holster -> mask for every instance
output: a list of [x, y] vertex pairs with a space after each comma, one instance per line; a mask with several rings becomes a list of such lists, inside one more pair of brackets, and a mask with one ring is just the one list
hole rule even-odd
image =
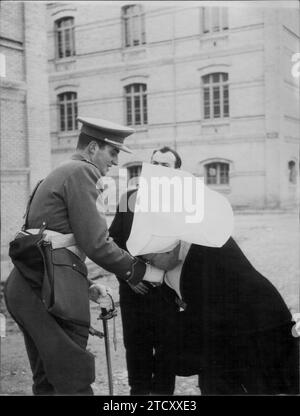
[[39, 246], [44, 262], [44, 276], [42, 288], [42, 299], [48, 311], [52, 314], [62, 319], [73, 322], [77, 324], [90, 327], [90, 319], [89, 296], [88, 292], [89, 284], [87, 278], [88, 271], [84, 262], [72, 252], [66, 248], [59, 248], [53, 249], [50, 243], [44, 243]]
[[25, 235], [18, 237], [10, 243], [9, 254], [14, 264], [19, 270], [25, 279], [32, 282], [33, 276], [40, 275], [42, 301], [49, 313], [64, 320], [88, 327], [90, 326], [90, 314], [88, 290], [89, 286], [87, 278], [88, 271], [84, 262], [76, 255], [66, 248], [59, 248], [53, 249], [51, 243], [44, 241], [43, 233], [33, 235]]

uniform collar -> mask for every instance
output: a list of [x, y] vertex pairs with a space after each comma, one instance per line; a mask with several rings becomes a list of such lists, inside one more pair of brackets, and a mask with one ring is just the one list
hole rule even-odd
[[97, 170], [99, 170], [97, 166], [92, 162], [86, 158], [86, 157], [81, 154], [77, 153], [74, 153], [71, 157], [72, 160], [77, 160], [84, 161], [91, 164], [97, 168]]
[[97, 183], [97, 189], [104, 191], [104, 186], [103, 182], [99, 169], [93, 162], [89, 161], [86, 157], [81, 154], [77, 153], [76, 153], [71, 156], [71, 160], [76, 160], [83, 161], [92, 165], [97, 168], [98, 171], [100, 175], [100, 177]]

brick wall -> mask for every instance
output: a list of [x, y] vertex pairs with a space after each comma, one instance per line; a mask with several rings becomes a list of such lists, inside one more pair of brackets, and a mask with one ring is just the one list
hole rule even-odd
[[1, 113], [0, 117], [1, 123], [1, 168], [11, 168], [9, 169], [16, 168], [18, 169], [26, 167], [27, 163], [27, 144], [25, 139], [26, 137], [26, 126], [25, 97], [23, 98], [17, 95], [15, 91], [6, 90], [1, 101]]
[[49, 124], [49, 96], [47, 66], [47, 37], [45, 29], [46, 25], [46, 5], [33, 2], [29, 2], [25, 4], [25, 39], [26, 59], [27, 111], [28, 160], [30, 171], [30, 188], [32, 189], [38, 180], [46, 176], [51, 168], [51, 154]]
[[23, 222], [22, 218], [29, 193], [37, 180], [45, 176], [50, 171], [51, 159], [49, 125], [47, 63], [47, 41], [45, 28], [46, 22], [45, 17], [46, 5], [42, 3], [1, 2], [0, 19], [0, 52], [6, 56], [6, 77], [1, 79], [0, 131], [1, 135], [1, 279], [5, 280], [9, 271], [12, 267], [8, 257], [8, 244]]
[[16, 41], [23, 42], [24, 31], [23, 22], [23, 10], [24, 4], [21, 2], [1, 2], [0, 5], [1, 22], [0, 29], [0, 36], [3, 37], [15, 40]]

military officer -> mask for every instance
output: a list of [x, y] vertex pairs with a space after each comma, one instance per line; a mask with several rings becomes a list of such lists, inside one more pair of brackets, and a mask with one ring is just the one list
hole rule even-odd
[[[114, 274], [133, 288], [142, 280], [149, 277], [149, 265], [135, 258], [117, 246], [109, 236], [104, 212], [99, 212], [99, 207], [101, 176], [106, 175], [110, 167], [117, 164], [119, 151], [131, 152], [124, 144], [125, 138], [135, 130], [100, 119], [78, 117], [82, 125], [75, 154], [65, 163], [55, 169], [43, 180], [34, 193], [27, 211], [26, 224], [27, 233], [34, 233], [44, 225], [46, 236], [63, 238], [67, 235], [71, 235], [75, 242], [72, 246], [78, 256], [83, 259], [85, 255], [97, 264]], [[42, 295], [43, 268], [38, 265], [39, 259], [31, 261], [32, 273], [20, 264], [15, 267], [8, 278], [5, 289], [5, 297], [8, 310], [18, 324], [23, 333], [27, 352], [33, 375], [33, 391], [34, 395], [73, 394], [93, 395], [91, 384], [95, 378], [94, 357], [86, 349], [88, 337], [89, 325], [80, 325], [49, 313], [43, 302]], [[91, 300], [105, 299], [106, 290], [104, 286], [90, 283], [90, 289], [79, 295], [85, 301], [89, 295]]]

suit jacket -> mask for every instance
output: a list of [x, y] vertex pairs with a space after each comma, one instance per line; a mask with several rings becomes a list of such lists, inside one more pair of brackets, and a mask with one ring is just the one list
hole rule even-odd
[[109, 229], [109, 234], [113, 239], [118, 246], [127, 251], [127, 247], [126, 243], [129, 237], [131, 230], [133, 220], [135, 201], [136, 203], [137, 190], [133, 189], [122, 195], [120, 203], [117, 207], [116, 214]]

